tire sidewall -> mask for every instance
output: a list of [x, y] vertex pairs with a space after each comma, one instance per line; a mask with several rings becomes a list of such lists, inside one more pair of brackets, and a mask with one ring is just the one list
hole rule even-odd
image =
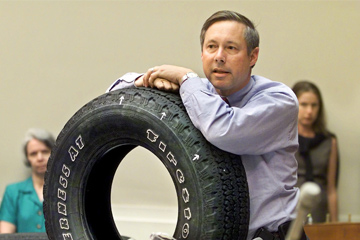
[[[245, 172], [238, 156], [231, 156], [215, 148], [205, 140], [201, 134], [192, 124], [178, 96], [147, 89], [124, 89], [102, 95], [81, 108], [68, 122], [57, 138], [56, 145], [49, 160], [44, 189], [44, 212], [49, 239], [104, 239], [121, 239], [112, 216], [110, 199], [111, 185], [116, 169], [124, 156], [136, 146], [144, 147], [157, 156], [169, 172], [177, 194], [178, 206], [178, 217], [174, 235], [175, 239], [246, 239], [249, 217], [248, 191]], [[103, 224], [104, 232], [98, 225]], [[223, 228], [229, 228], [224, 233]]]
[[[190, 232], [190, 228], [198, 228], [191, 223], [198, 223], [201, 218], [201, 208], [195, 207], [200, 204], [196, 176], [192, 174], [195, 170], [192, 164], [192, 160], [177, 136], [172, 131], [167, 124], [146, 110], [124, 105], [122, 107], [110, 105], [95, 109], [78, 120], [59, 143], [55, 153], [52, 157], [56, 160], [48, 171], [52, 173], [48, 181], [52, 188], [48, 194], [57, 197], [56, 201], [50, 203], [50, 208], [57, 211], [49, 211], [52, 219], [58, 219], [52, 229], [52, 233], [56, 234], [56, 239], [82, 239], [80, 238], [91, 239], [92, 233], [89, 232], [89, 227], [84, 216], [86, 216], [85, 208], [82, 204], [84, 196], [82, 189], [86, 188], [86, 183], [91, 170], [106, 152], [120, 145], [128, 144], [142, 146], [154, 153], [162, 161], [173, 180], [178, 197], [179, 213], [175, 235], [180, 239], [196, 239], [195, 232]], [[139, 114], [134, 116], [134, 110]], [[123, 122], [128, 123], [124, 126]]]

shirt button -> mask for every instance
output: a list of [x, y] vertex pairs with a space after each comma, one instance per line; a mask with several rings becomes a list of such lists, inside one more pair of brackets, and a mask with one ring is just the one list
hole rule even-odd
[[41, 228], [41, 225], [39, 224], [38, 223], [36, 227], [38, 228], [36, 229], [39, 229]]
[[42, 211], [38, 211], [38, 215], [41, 216], [42, 215]]

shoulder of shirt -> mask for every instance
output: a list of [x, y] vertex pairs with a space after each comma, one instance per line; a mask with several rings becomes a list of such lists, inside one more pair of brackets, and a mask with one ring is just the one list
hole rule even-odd
[[296, 96], [292, 89], [285, 84], [280, 82], [273, 81], [267, 78], [255, 75], [252, 76], [252, 77], [255, 83], [253, 89], [252, 88], [253, 96], [265, 94], [271, 96], [287, 96], [287, 98], [292, 99], [294, 106], [298, 106], [298, 101]]
[[254, 79], [255, 83], [255, 87], [260, 89], [261, 90], [265, 90], [271, 92], [283, 92], [288, 93], [293, 96], [295, 96], [291, 88], [285, 84], [281, 82], [273, 81], [267, 78], [260, 76], [257, 75], [253, 75], [252, 78]]
[[23, 181], [18, 182], [10, 184], [6, 187], [6, 190], [9, 191], [13, 192], [20, 191], [31, 191], [32, 183], [32, 179], [30, 176], [29, 178]]
[[257, 75], [252, 75], [252, 77], [254, 80], [257, 86], [258, 85], [267, 85], [269, 87], [283, 87], [283, 86], [287, 88], [289, 87], [287, 86], [283, 83], [271, 80], [265, 77], [264, 77]]

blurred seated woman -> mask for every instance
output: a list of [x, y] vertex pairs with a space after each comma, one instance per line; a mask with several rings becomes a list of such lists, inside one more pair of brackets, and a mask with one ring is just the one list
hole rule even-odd
[[54, 137], [48, 131], [41, 129], [29, 129], [26, 134], [23, 146], [24, 155], [25, 157], [25, 165], [31, 168], [31, 176], [24, 181], [8, 185], [3, 196], [0, 209], [0, 233], [33, 232], [45, 232], [45, 222], [43, 212], [43, 195], [44, 177], [51, 151], [55, 143]]
[[296, 158], [298, 162], [298, 181], [297, 186], [301, 186], [305, 181], [312, 181], [320, 185], [322, 191], [320, 203], [312, 209], [311, 215], [314, 223], [319, 222], [325, 222], [327, 214], [331, 215], [329, 221], [337, 222], [338, 218], [338, 202], [336, 184], [337, 186], [338, 160], [338, 150], [336, 137], [328, 131], [325, 121], [324, 108], [323, 102], [320, 91], [316, 85], [307, 81], [300, 81], [294, 85], [293, 90], [297, 97], [299, 102], [298, 124], [299, 144], [299, 149], [296, 154]]

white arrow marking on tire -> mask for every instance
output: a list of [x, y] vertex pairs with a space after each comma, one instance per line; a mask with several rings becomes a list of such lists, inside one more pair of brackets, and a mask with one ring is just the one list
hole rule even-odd
[[121, 105], [124, 98], [124, 96], [121, 96], [120, 100], [119, 105]]
[[162, 114], [160, 115], [162, 115], [160, 119], [161, 121], [166, 115], [165, 111], [164, 113], [163, 111]]
[[199, 159], [199, 155], [198, 154], [194, 154], [194, 158], [192, 160], [194, 161]]

